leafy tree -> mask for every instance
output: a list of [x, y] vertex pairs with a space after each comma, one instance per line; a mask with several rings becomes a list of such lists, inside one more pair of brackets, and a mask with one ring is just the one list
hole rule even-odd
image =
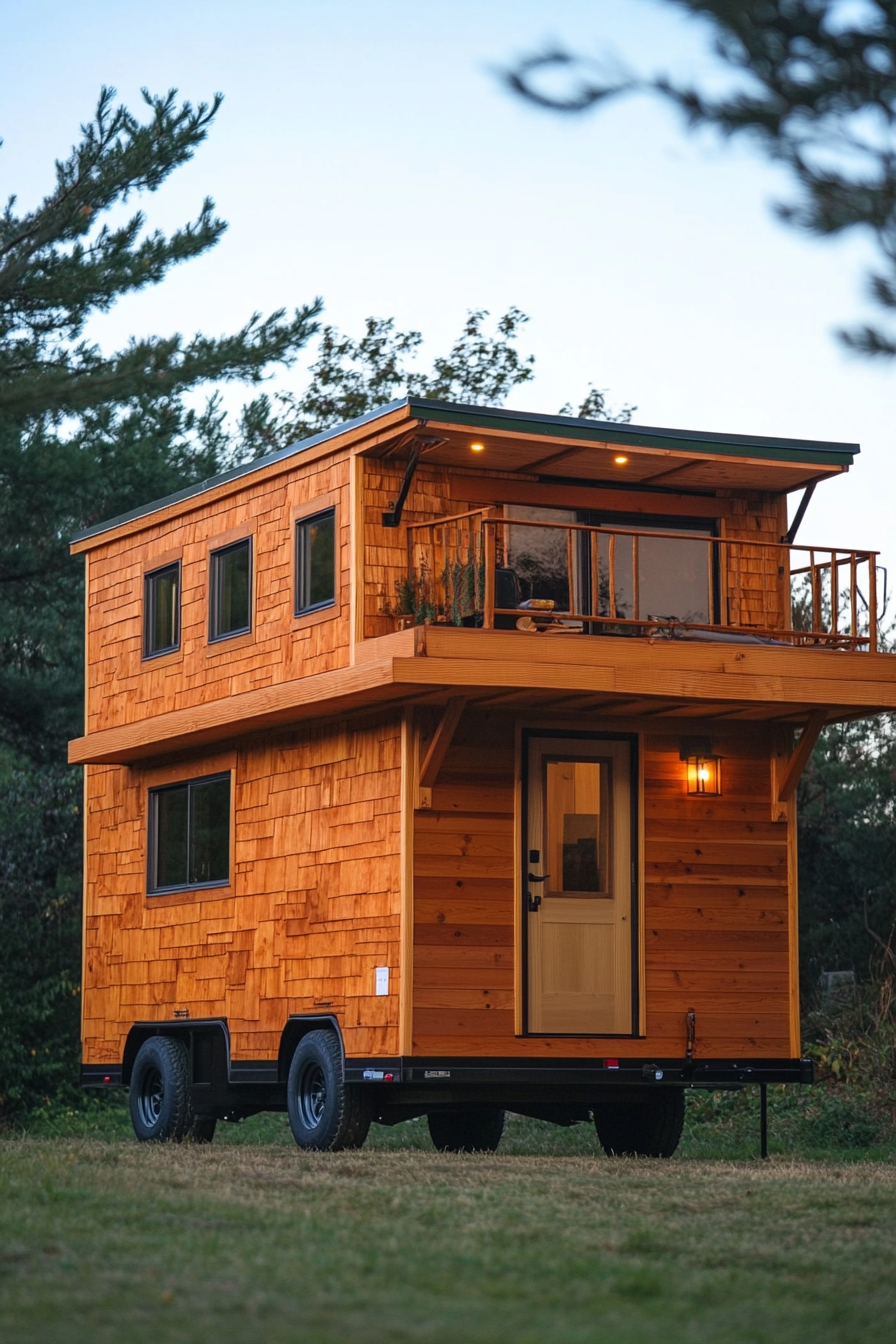
[[[394, 319], [366, 318], [364, 333], [358, 341], [328, 325], [322, 329], [315, 362], [309, 367], [310, 381], [302, 393], [282, 392], [273, 397], [263, 394], [243, 409], [236, 437], [238, 454], [252, 457], [267, 453], [362, 415], [404, 394], [469, 404], [501, 406], [516, 387], [534, 378], [534, 355], [522, 356], [514, 345], [529, 318], [513, 305], [496, 323], [493, 336], [484, 331], [488, 310], [468, 310], [463, 330], [446, 356], [437, 356], [428, 372], [412, 368], [410, 362], [418, 355], [424, 338], [419, 331], [397, 332]], [[626, 405], [614, 411], [605, 391], [591, 386], [577, 409], [568, 402], [559, 413], [609, 421], [629, 422], [636, 406]]]
[[880, 962], [882, 947], [892, 942], [896, 908], [896, 723], [891, 715], [876, 719], [843, 724], [825, 729], [799, 784], [799, 852], [801, 907], [800, 930], [802, 987], [811, 1000], [821, 971], [853, 969], [861, 979], [869, 975], [869, 963]]
[[592, 384], [577, 409], [570, 403], [566, 403], [560, 410], [559, 414], [576, 416], [582, 418], [601, 420], [605, 422], [630, 423], [637, 406], [626, 403], [621, 407], [614, 409], [607, 400], [607, 390], [595, 388]]
[[212, 404], [201, 413], [185, 399], [197, 385], [234, 379], [257, 381], [269, 365], [289, 363], [317, 328], [318, 300], [287, 316], [251, 317], [240, 332], [220, 338], [150, 337], [108, 356], [84, 336], [87, 322], [122, 296], [160, 281], [171, 267], [205, 253], [226, 229], [206, 199], [196, 220], [168, 236], [146, 232], [139, 210], [117, 228], [101, 222], [111, 209], [138, 193], [156, 190], [205, 138], [220, 103], [176, 106], [173, 91], [161, 99], [144, 94], [149, 116], [142, 124], [103, 89], [96, 113], [67, 159], [57, 163], [55, 187], [37, 209], [19, 214], [11, 197], [0, 219], [0, 1111], [16, 1111], [73, 1088], [76, 1081], [78, 988], [80, 977], [80, 773], [64, 767], [64, 740], [79, 731], [82, 711], [82, 565], [68, 556], [68, 539], [75, 530], [211, 474], [222, 466], [229, 447]]
[[146, 231], [140, 210], [117, 227], [102, 221], [112, 208], [139, 193], [155, 191], [175, 168], [188, 161], [206, 136], [220, 103], [176, 106], [174, 90], [163, 97], [143, 96], [150, 113], [144, 123], [113, 103], [114, 90], [103, 89], [94, 118], [67, 159], [57, 162], [55, 187], [36, 209], [19, 215], [13, 196], [0, 217], [0, 736], [39, 760], [58, 755], [62, 741], [78, 730], [81, 712], [80, 640], [81, 566], [68, 557], [67, 540], [73, 531], [219, 470], [224, 447], [212, 414], [191, 409], [184, 396], [199, 385], [227, 380], [257, 381], [271, 364], [290, 363], [317, 328], [318, 299], [287, 318], [282, 310], [264, 319], [255, 314], [238, 333], [220, 338], [168, 336], [137, 339], [110, 356], [83, 335], [89, 318], [108, 310], [119, 297], [160, 282], [173, 266], [200, 256], [214, 246], [226, 228], [206, 198], [196, 220], [171, 234]]
[[[735, 77], [728, 91], [718, 94], [680, 83], [664, 73], [645, 79], [619, 69], [609, 71], [565, 48], [536, 53], [506, 74], [514, 91], [544, 107], [577, 114], [615, 95], [640, 90], [657, 92], [681, 110], [691, 126], [711, 126], [727, 136], [746, 135], [789, 171], [797, 192], [794, 199], [777, 207], [780, 217], [811, 234], [828, 238], [856, 228], [872, 234], [880, 263], [869, 276], [870, 297], [882, 311], [880, 324], [840, 333], [847, 344], [867, 355], [896, 356], [896, 9], [891, 0], [863, 0], [859, 5], [827, 0], [665, 0], [703, 22], [710, 32], [714, 51]], [[566, 96], [553, 96], [540, 86], [544, 75], [567, 72], [571, 84]]]
[[48, 1098], [75, 1097], [78, 1074], [78, 1021], [80, 974], [80, 863], [81, 830], [79, 773], [60, 766], [41, 766], [0, 757], [0, 1117], [25, 1110]]

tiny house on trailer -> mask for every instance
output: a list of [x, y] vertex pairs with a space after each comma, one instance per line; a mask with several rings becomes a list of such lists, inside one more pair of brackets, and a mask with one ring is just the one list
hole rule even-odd
[[[134, 1127], [140, 1139], [211, 1139], [217, 1120], [286, 1108], [298, 1144], [326, 1150], [362, 1144], [370, 1125], [425, 1115], [438, 1148], [496, 1148], [507, 1109], [564, 1125], [593, 1118], [606, 1151], [671, 1154], [681, 1132], [685, 1088], [811, 1081], [811, 1064], [799, 1056], [795, 784], [824, 724], [896, 709], [896, 659], [878, 649], [876, 553], [799, 543], [796, 531], [815, 483], [848, 470], [856, 445], [667, 430], [407, 399], [85, 532], [72, 545], [86, 559], [87, 675], [85, 733], [69, 751], [85, 768], [83, 1083], [129, 1086]], [[788, 530], [787, 494], [802, 498]]]

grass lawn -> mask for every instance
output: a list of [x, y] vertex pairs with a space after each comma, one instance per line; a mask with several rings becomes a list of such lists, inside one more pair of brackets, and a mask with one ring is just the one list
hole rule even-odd
[[690, 1122], [680, 1156], [666, 1162], [605, 1159], [586, 1125], [569, 1131], [512, 1118], [498, 1156], [439, 1156], [430, 1146], [424, 1121], [374, 1131], [366, 1149], [346, 1155], [311, 1155], [298, 1152], [280, 1115], [222, 1127], [212, 1147], [148, 1147], [128, 1139], [120, 1111], [56, 1122], [0, 1142], [0, 1336], [4, 1341], [228, 1344], [232, 1341], [466, 1344], [564, 1344], [582, 1341], [747, 1342], [893, 1341], [896, 1312], [896, 1166], [860, 1136], [860, 1149], [839, 1148], [837, 1160], [774, 1155], [766, 1164], [744, 1155], [755, 1147], [750, 1102], [722, 1100], [719, 1115]]

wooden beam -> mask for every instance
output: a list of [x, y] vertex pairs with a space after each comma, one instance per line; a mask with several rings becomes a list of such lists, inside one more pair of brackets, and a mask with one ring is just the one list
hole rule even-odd
[[568, 485], [546, 484], [475, 475], [456, 475], [449, 479], [449, 498], [457, 501], [498, 504], [530, 504], [574, 508], [589, 508], [599, 511], [651, 515], [692, 516], [726, 518], [732, 516], [732, 500], [704, 494], [686, 495], [584, 485]]
[[690, 460], [679, 464], [671, 468], [643, 477], [640, 482], [644, 485], [653, 485], [666, 480], [671, 477], [676, 477], [683, 473], [697, 466], [704, 465], [701, 461]]
[[822, 709], [811, 714], [803, 730], [798, 743], [784, 770], [777, 791], [777, 802], [788, 802], [793, 795], [798, 782], [821, 732], [827, 721], [827, 712]]
[[436, 729], [420, 768], [419, 787], [423, 789], [431, 789], [434, 785], [468, 699], [467, 695], [450, 699], [447, 704], [443, 715]]

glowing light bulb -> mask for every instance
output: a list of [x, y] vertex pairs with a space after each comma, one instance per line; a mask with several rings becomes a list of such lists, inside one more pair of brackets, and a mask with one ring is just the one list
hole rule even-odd
[[614, 462], [618, 465], [625, 465], [628, 461], [628, 457], [623, 455], [618, 455], [614, 458]]
[[481, 443], [477, 442], [470, 445], [472, 452], [479, 452], [484, 451], [485, 445]]

